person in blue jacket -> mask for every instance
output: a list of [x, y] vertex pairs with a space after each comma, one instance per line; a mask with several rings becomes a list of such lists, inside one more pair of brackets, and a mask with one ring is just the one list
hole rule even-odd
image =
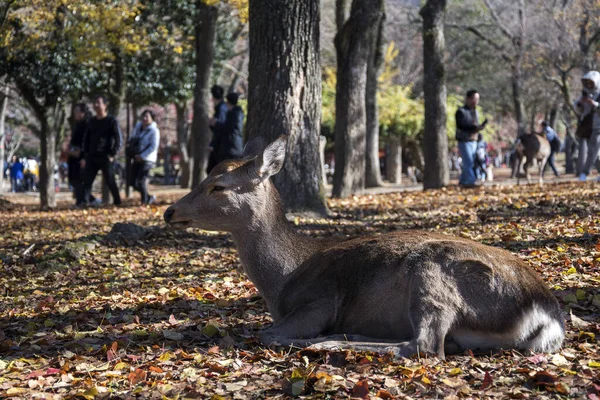
[[24, 165], [20, 162], [16, 156], [12, 156], [12, 162], [10, 167], [11, 189], [12, 192], [16, 192], [19, 191], [22, 182], [24, 178]]

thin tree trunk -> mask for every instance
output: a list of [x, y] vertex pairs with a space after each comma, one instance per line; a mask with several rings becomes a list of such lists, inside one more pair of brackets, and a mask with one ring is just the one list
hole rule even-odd
[[[129, 177], [130, 175], [132, 159], [126, 155], [125, 156], [125, 197], [129, 199], [131, 194], [130, 187]], [[126, 104], [126, 119], [127, 117], [126, 126], [126, 130], [125, 145], [129, 140], [131, 128], [131, 113], [130, 111], [131, 107], [129, 101]]]
[[401, 139], [395, 136], [389, 136], [388, 139], [388, 147], [387, 145], [388, 152], [386, 155], [386, 178], [390, 183], [399, 184], [402, 182], [402, 144]]
[[176, 117], [177, 130], [177, 142], [180, 155], [180, 188], [189, 188], [191, 184], [190, 179], [191, 176], [190, 171], [190, 159], [188, 150], [189, 140], [188, 107], [186, 103], [175, 103], [177, 119]]
[[0, 194], [4, 193], [4, 183], [5, 179], [4, 172], [4, 163], [6, 159], [5, 148], [5, 124], [7, 109], [9, 94], [9, 89], [7, 85], [0, 93]]
[[209, 153], [209, 146], [212, 134], [209, 127], [209, 85], [214, 54], [214, 41], [216, 29], [217, 11], [215, 7], [205, 5], [202, 0], [197, 0], [196, 6], [197, 10], [197, 19], [195, 28], [196, 68], [196, 76], [194, 92], [192, 131], [192, 154], [193, 158], [192, 187], [196, 187], [199, 183], [205, 179]]
[[383, 0], [353, 0], [349, 18], [336, 36], [335, 41], [337, 56], [336, 118], [334, 135], [335, 141], [335, 166], [332, 197], [346, 197], [352, 194], [360, 193], [365, 189], [366, 141], [367, 120], [366, 109], [367, 68], [369, 61], [369, 50], [378, 32], [378, 22], [382, 17]]
[[555, 129], [556, 128], [556, 124], [555, 126], [557, 119], [559, 110], [556, 104], [554, 104], [550, 111], [548, 119], [548, 122], [551, 127]]
[[319, 56], [319, 0], [290, 1], [252, 0], [249, 6], [249, 40], [250, 44], [248, 114], [246, 128], [249, 139], [262, 134], [268, 142], [283, 134], [288, 135], [287, 154], [282, 170], [273, 179], [288, 211], [309, 211], [323, 214], [327, 212], [322, 181], [322, 171], [319, 155], [321, 100], [321, 72]]
[[41, 162], [39, 168], [39, 187], [41, 208], [44, 210], [50, 209], [56, 207], [56, 200], [53, 175], [55, 164], [56, 138], [56, 131], [50, 128], [50, 124], [45, 116], [44, 118], [40, 120], [40, 132]]
[[381, 177], [379, 155], [379, 122], [377, 98], [378, 86], [378, 80], [383, 64], [383, 53], [384, 39], [383, 34], [385, 18], [385, 3], [381, 1], [381, 17], [378, 22], [377, 32], [371, 45], [369, 60], [367, 68], [366, 107], [366, 160], [365, 183], [366, 187], [375, 187], [382, 186], [383, 182]]
[[423, 20], [424, 83], [425, 119], [423, 147], [424, 161], [423, 181], [424, 189], [445, 187], [449, 181], [448, 158], [448, 142], [446, 130], [446, 96], [444, 56], [445, 44], [443, 29], [446, 0], [428, 0], [420, 12]]

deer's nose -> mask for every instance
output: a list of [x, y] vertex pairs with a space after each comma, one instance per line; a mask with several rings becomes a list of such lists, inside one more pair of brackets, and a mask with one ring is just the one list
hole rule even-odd
[[171, 206], [165, 211], [164, 215], [164, 219], [166, 223], [170, 223], [170, 221], [175, 212], [175, 209]]

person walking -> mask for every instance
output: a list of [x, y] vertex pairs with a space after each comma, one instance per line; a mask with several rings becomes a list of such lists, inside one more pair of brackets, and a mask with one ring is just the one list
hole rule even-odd
[[111, 115], [108, 115], [107, 110], [108, 100], [102, 95], [97, 95], [94, 99], [93, 107], [96, 115], [89, 120], [87, 129], [83, 139], [84, 169], [84, 196], [86, 204], [90, 203], [92, 196], [91, 197], [92, 186], [98, 172], [101, 171], [113, 197], [113, 202], [116, 206], [121, 204], [120, 194], [115, 179], [113, 160], [121, 146], [122, 140], [122, 136], [117, 119]]
[[220, 122], [213, 118], [210, 123], [215, 133], [216, 142], [215, 143], [215, 160], [217, 164], [225, 160], [232, 159], [238, 159], [242, 157], [243, 153], [243, 127], [244, 113], [240, 106], [238, 106], [239, 94], [231, 91], [227, 96], [227, 107], [228, 111], [224, 122]]
[[17, 156], [13, 155], [12, 160], [10, 167], [11, 191], [14, 193], [20, 191], [22, 183], [24, 179], [24, 165], [20, 161]]
[[546, 136], [547, 139], [550, 144], [551, 152], [546, 164], [545, 163], [544, 170], [548, 164], [557, 178], [560, 175], [557, 168], [555, 164], [555, 156], [560, 150], [561, 145], [561, 141], [556, 131], [545, 121], [541, 122], [542, 131]]
[[477, 107], [480, 99], [480, 95], [476, 90], [472, 89], [466, 93], [466, 100], [464, 105], [458, 109], [455, 115], [457, 128], [456, 133], [456, 138], [460, 155], [462, 159], [462, 169], [459, 181], [459, 185], [465, 188], [471, 188], [476, 186], [476, 177], [474, 168], [477, 146], [478, 132], [484, 129], [487, 123], [486, 119], [480, 126]]
[[156, 122], [154, 113], [148, 109], [143, 111], [141, 121], [137, 122], [130, 137], [126, 147], [127, 156], [133, 158], [133, 163], [130, 178], [131, 184], [135, 190], [140, 192], [142, 204], [151, 204], [156, 200], [156, 196], [150, 196], [147, 189], [147, 184], [149, 173], [157, 161], [158, 151], [160, 139], [160, 133]]
[[600, 72], [596, 71], [590, 71], [583, 76], [582, 81], [583, 88], [582, 95], [575, 102], [575, 109], [579, 117], [578, 125], [576, 134], [579, 138], [579, 152], [578, 169], [580, 172], [579, 181], [586, 181], [589, 174], [598, 157], [598, 152], [600, 149]]
[[[70, 139], [67, 159], [68, 177], [69, 184], [73, 189], [76, 201], [76, 206], [84, 206], [86, 202], [84, 193], [83, 174], [83, 170], [82, 165], [84, 164], [83, 141], [85, 133], [87, 129], [88, 123], [91, 117], [91, 112], [85, 103], [77, 103], [73, 109], [73, 118], [74, 122]], [[90, 201], [95, 202], [95, 197]]]
[[218, 163], [218, 152], [217, 145], [219, 141], [218, 137], [219, 133], [214, 127], [215, 124], [225, 124], [228, 108], [223, 98], [224, 90], [220, 85], [214, 85], [211, 89], [211, 93], [214, 106], [214, 113], [211, 122], [211, 128], [213, 135], [210, 145], [211, 151], [209, 158], [207, 169], [208, 174]]

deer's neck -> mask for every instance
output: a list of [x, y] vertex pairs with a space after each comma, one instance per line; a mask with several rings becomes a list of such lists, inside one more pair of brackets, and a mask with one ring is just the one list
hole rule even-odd
[[277, 312], [277, 306], [281, 292], [291, 273], [296, 269], [316, 251], [318, 244], [315, 240], [300, 234], [296, 232], [286, 218], [280, 203], [277, 201], [272, 204], [265, 204], [261, 211], [252, 216], [252, 223], [232, 232], [232, 236], [237, 248], [244, 270], [264, 298], [274, 319], [278, 319]]

